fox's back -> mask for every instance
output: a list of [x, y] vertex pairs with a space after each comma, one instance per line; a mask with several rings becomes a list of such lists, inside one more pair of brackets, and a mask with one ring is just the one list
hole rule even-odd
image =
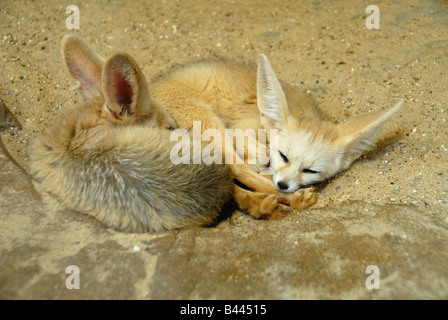
[[[249, 128], [254, 128], [253, 123], [259, 122], [260, 116], [257, 104], [257, 65], [241, 61], [226, 59], [216, 59], [197, 62], [177, 68], [161, 77], [156, 77], [150, 87], [151, 96], [156, 100], [160, 99], [169, 112], [175, 114], [176, 108], [183, 108], [183, 114], [188, 113], [188, 106], [171, 104], [164, 91], [171, 85], [175, 84], [178, 88], [182, 88], [187, 91], [193, 92], [206, 101], [212, 107], [214, 112], [223, 120], [227, 128], [234, 128], [243, 126], [244, 120], [249, 123]], [[321, 119], [326, 118], [313, 99], [299, 89], [282, 82], [283, 87], [293, 116], [299, 116], [304, 114]]]

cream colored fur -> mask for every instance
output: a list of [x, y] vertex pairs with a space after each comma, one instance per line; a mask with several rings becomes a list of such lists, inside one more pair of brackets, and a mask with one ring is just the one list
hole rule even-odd
[[[108, 225], [123, 231], [142, 232], [209, 224], [214, 221], [233, 190], [233, 197], [241, 209], [258, 218], [280, 218], [295, 209], [299, 210], [313, 204], [317, 199], [311, 188], [302, 187], [325, 180], [348, 168], [355, 159], [372, 146], [386, 120], [399, 109], [400, 104], [392, 108], [338, 125], [328, 121], [312, 99], [278, 80], [267, 58], [261, 54], [258, 66], [229, 60], [209, 60], [183, 66], [156, 78], [148, 84], [137, 63], [126, 53], [116, 53], [105, 60], [78, 37], [70, 35], [63, 38], [62, 51], [67, 70], [78, 83], [78, 90], [85, 103], [66, 111], [62, 118], [34, 143], [31, 154], [32, 173], [45, 191], [55, 194], [69, 207], [92, 215]], [[201, 130], [216, 129], [223, 134], [222, 154], [234, 160], [248, 159], [248, 149], [238, 155], [231, 144], [224, 139], [226, 129], [279, 130], [279, 145], [269, 144], [270, 132], [267, 146], [272, 147], [269, 166], [231, 163], [227, 165], [184, 164], [174, 165], [168, 157], [175, 143], [169, 140], [171, 130], [179, 129], [191, 130], [195, 121], [201, 121]], [[271, 170], [273, 177], [258, 174]], [[233, 177], [240, 183], [232, 185]]]

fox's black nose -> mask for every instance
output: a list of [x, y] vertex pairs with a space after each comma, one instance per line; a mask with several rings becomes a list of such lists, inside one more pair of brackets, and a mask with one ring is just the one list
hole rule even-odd
[[279, 181], [278, 183], [277, 181], [277, 185], [280, 190], [285, 190], [289, 188], [288, 184], [284, 183], [283, 181]]

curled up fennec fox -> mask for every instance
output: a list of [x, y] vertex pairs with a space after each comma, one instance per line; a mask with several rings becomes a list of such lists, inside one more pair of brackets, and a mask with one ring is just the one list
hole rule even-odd
[[[348, 168], [360, 155], [371, 148], [385, 122], [400, 108], [402, 102], [391, 108], [337, 125], [327, 120], [312, 99], [278, 80], [267, 58], [261, 54], [258, 66], [226, 60], [203, 61], [178, 68], [156, 79], [148, 86], [144, 76], [134, 59], [126, 53], [115, 53], [105, 60], [77, 36], [69, 35], [63, 38], [62, 53], [68, 71], [78, 83], [78, 90], [85, 103], [65, 112], [60, 119], [34, 142], [31, 152], [31, 172], [43, 190], [58, 196], [67, 207], [90, 214], [108, 226], [126, 232], [147, 232], [201, 225], [210, 225], [215, 221], [223, 206], [232, 196], [241, 209], [255, 217], [268, 219], [282, 217], [293, 209], [301, 209], [312, 205], [317, 198], [308, 186], [325, 180]], [[169, 154], [176, 142], [170, 140], [172, 130], [180, 128], [191, 131], [194, 121], [200, 121], [202, 133], [208, 129], [219, 130], [224, 138], [226, 129], [278, 129], [278, 142], [270, 151], [268, 165], [228, 164], [173, 164]], [[248, 151], [239, 154], [223, 140], [221, 156], [230, 155], [231, 159], [246, 160]], [[272, 173], [272, 178], [258, 173], [263, 171]], [[234, 178], [242, 184], [233, 184]]]

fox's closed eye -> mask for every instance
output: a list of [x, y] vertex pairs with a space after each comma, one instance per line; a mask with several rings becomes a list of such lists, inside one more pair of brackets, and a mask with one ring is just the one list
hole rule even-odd
[[279, 153], [285, 163], [288, 163], [289, 161], [289, 160], [283, 153], [279, 151]]
[[303, 173], [315, 174], [319, 173], [319, 172], [309, 169], [303, 169]]

